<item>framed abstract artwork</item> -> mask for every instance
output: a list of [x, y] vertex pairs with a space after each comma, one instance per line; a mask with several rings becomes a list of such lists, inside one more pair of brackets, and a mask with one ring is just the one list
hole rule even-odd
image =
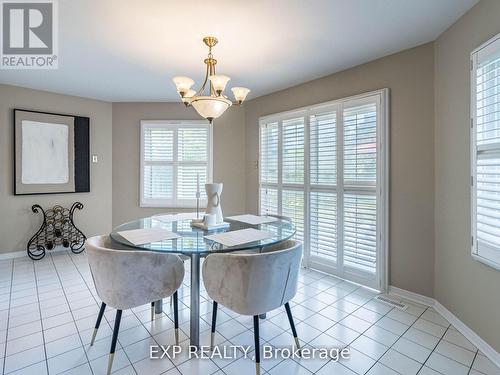
[[72, 193], [90, 192], [90, 119], [87, 117], [14, 109], [14, 195]]

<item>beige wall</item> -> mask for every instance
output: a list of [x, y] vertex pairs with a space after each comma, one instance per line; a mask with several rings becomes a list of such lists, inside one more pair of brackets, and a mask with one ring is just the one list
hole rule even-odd
[[382, 88], [390, 88], [390, 144], [391, 150], [390, 165], [390, 284], [402, 288], [433, 297], [434, 273], [434, 220], [433, 202], [434, 198], [433, 81], [433, 47], [432, 43], [408, 50], [338, 73], [253, 100], [245, 104], [246, 114], [246, 173], [247, 188], [246, 203], [247, 210], [256, 211], [258, 207], [258, 170], [254, 164], [258, 157], [258, 118], [261, 116], [362, 93]]
[[[27, 242], [41, 224], [41, 215], [32, 213], [31, 206], [36, 202], [46, 209], [58, 204], [69, 207], [76, 199], [84, 204], [84, 210], [75, 212], [75, 224], [88, 236], [109, 232], [111, 228], [112, 164], [112, 108], [111, 103], [5, 85], [0, 85], [0, 212], [1, 216], [0, 235], [0, 253], [25, 250]], [[13, 108], [18, 108], [84, 116], [91, 117], [91, 153], [99, 155], [99, 163], [91, 165], [91, 193], [13, 196]]]
[[[181, 211], [177, 209], [155, 208], [139, 208], [140, 120], [158, 120], [165, 119], [170, 120], [201, 119], [192, 108], [186, 109], [182, 103], [113, 103], [113, 226], [127, 221], [161, 212], [172, 211]], [[213, 141], [214, 163], [214, 182], [224, 182], [224, 189], [222, 195], [222, 208], [225, 213], [234, 213], [243, 212], [245, 208], [245, 142], [244, 113], [241, 107], [234, 107], [229, 110], [219, 119], [214, 121]]]
[[470, 52], [500, 31], [500, 0], [483, 0], [440, 36], [435, 44], [435, 190], [435, 222], [436, 226], [435, 247], [435, 294], [438, 300], [498, 351], [500, 351], [500, 325], [499, 321], [500, 301], [500, 271], [494, 269], [471, 259], [470, 198], [469, 106], [469, 64]]

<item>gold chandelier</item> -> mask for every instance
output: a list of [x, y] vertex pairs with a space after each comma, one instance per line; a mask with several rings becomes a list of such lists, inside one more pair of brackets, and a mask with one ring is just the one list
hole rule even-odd
[[[172, 79], [183, 102], [187, 106], [193, 106], [200, 116], [206, 119], [211, 123], [215, 119], [221, 116], [232, 104], [239, 105], [244, 101], [250, 90], [244, 87], [235, 87], [231, 88], [236, 101], [235, 104], [222, 93], [231, 77], [224, 75], [216, 74], [215, 67], [218, 61], [212, 57], [212, 49], [219, 41], [214, 37], [208, 37], [203, 38], [203, 42], [208, 46], [209, 50], [208, 57], [203, 61], [206, 65], [206, 72], [204, 81], [200, 89], [196, 91], [190, 88], [194, 85], [194, 81], [190, 78], [185, 76], [177, 76]], [[208, 92], [206, 96], [205, 93], [206, 88]]]

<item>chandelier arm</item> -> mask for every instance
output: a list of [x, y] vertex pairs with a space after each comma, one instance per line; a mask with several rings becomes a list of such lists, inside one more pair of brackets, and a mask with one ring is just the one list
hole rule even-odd
[[[217, 96], [212, 82], [210, 80], [210, 96]], [[210, 75], [215, 75], [215, 65], [211, 64], [210, 67]]]
[[203, 93], [205, 89], [206, 84], [208, 80], [209, 72], [209, 65], [207, 65], [205, 78], [203, 83], [201, 87], [198, 91], [194, 96], [194, 97], [198, 96], [203, 95]]

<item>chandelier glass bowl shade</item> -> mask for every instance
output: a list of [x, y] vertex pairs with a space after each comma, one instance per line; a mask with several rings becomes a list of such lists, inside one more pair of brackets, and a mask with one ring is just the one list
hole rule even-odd
[[239, 105], [244, 101], [250, 90], [244, 87], [234, 87], [231, 89], [236, 100], [234, 103], [224, 95], [224, 91], [231, 77], [220, 74], [216, 74], [216, 68], [217, 60], [213, 59], [212, 49], [218, 42], [215, 37], [204, 37], [203, 42], [209, 47], [209, 52], [207, 58], [203, 61], [206, 65], [206, 72], [204, 81], [200, 89], [197, 91], [191, 88], [195, 84], [191, 78], [184, 76], [177, 76], [172, 79], [175, 85], [183, 103], [187, 106], [192, 106], [197, 112], [201, 116], [210, 122], [219, 117], [232, 105]]

